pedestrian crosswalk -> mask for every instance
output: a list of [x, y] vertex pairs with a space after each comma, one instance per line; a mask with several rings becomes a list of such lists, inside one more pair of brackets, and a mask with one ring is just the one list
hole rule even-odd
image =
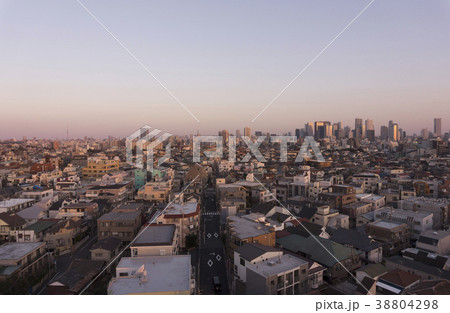
[[205, 216], [219, 216], [220, 214], [220, 212], [203, 212], [202, 215]]

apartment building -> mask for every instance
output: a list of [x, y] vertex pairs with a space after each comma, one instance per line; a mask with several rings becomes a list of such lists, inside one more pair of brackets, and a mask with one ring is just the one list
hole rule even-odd
[[438, 199], [419, 197], [412, 197], [407, 199], [399, 201], [397, 206], [401, 209], [412, 211], [421, 211], [433, 213], [433, 228], [438, 229], [450, 222], [450, 202], [446, 199], [442, 198]]
[[103, 215], [97, 219], [97, 223], [98, 239], [101, 240], [110, 237], [114, 237], [120, 239], [123, 243], [131, 242], [137, 234], [142, 224], [142, 215], [140, 211], [128, 211], [124, 212], [120, 211], [113, 211]]
[[179, 234], [176, 225], [172, 224], [153, 224], [146, 228], [134, 242], [131, 246], [131, 253], [132, 257], [151, 256], [155, 256], [174, 255], [178, 254], [179, 244]]
[[199, 231], [200, 222], [200, 206], [196, 199], [191, 199], [185, 203], [183, 197], [179, 197], [179, 202], [174, 202], [169, 205], [164, 212], [164, 213], [159, 216], [156, 221], [157, 224], [171, 224], [176, 225], [178, 233], [180, 237], [179, 243], [182, 248], [186, 247], [186, 236], [197, 236]]
[[99, 205], [95, 202], [80, 202], [68, 204], [60, 208], [58, 213], [55, 218], [58, 219], [68, 219], [76, 217], [89, 220], [94, 219], [99, 215]]
[[420, 235], [428, 229], [432, 229], [433, 223], [433, 214], [428, 212], [410, 211], [399, 209], [385, 208], [381, 208], [383, 209], [376, 210], [374, 215], [376, 219], [379, 219], [401, 223], [404, 223], [408, 225], [410, 229], [411, 239], [418, 239]]
[[386, 200], [384, 196], [371, 194], [367, 194], [363, 193], [365, 194], [359, 194], [356, 196], [357, 200], [362, 202], [371, 204], [371, 210], [373, 211], [381, 208], [385, 206], [386, 202]]
[[44, 242], [26, 243], [9, 242], [0, 246], [0, 281], [4, 281], [10, 279], [19, 279], [33, 274], [41, 270], [47, 270], [49, 262], [53, 262], [50, 259], [50, 255], [46, 253], [46, 245]]
[[83, 178], [88, 179], [95, 179], [100, 178], [106, 174], [107, 174], [119, 171], [120, 161], [116, 159], [112, 160], [104, 159], [88, 159], [87, 166], [82, 168], [82, 174]]
[[246, 276], [247, 280], [246, 285], [246, 293], [252, 295], [299, 295], [308, 293], [308, 262], [289, 254], [285, 254], [274, 258], [248, 264], [246, 271]]
[[378, 220], [374, 222], [367, 224], [365, 229], [366, 233], [372, 236], [372, 238], [383, 245], [383, 256], [390, 256], [398, 253], [402, 250], [409, 247], [410, 241], [410, 230], [408, 225], [404, 223], [400, 223], [389, 221]]
[[122, 257], [116, 268], [116, 275], [110, 282], [108, 286], [108, 295], [187, 295], [194, 294], [195, 290], [195, 281], [193, 274], [190, 255], [172, 255], [168, 256], [129, 257]]

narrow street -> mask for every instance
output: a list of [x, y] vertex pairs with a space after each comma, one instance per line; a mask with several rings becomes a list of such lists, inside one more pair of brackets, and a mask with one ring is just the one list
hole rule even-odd
[[[214, 189], [206, 189], [206, 196], [202, 208], [200, 246], [199, 250], [200, 260], [200, 294], [229, 294], [229, 291], [225, 264], [226, 260], [224, 253], [224, 247], [220, 231], [220, 213], [217, 208], [216, 203], [216, 194]], [[217, 293], [214, 289], [213, 282], [213, 276], [218, 276], [221, 284], [221, 291]]]

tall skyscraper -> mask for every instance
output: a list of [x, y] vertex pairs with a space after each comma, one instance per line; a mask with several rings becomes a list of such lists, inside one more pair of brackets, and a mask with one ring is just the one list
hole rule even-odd
[[251, 138], [251, 128], [247, 127], [245, 127], [244, 130], [244, 136]]
[[313, 122], [309, 122], [305, 124], [305, 132], [306, 136], [314, 136], [314, 126]]
[[371, 130], [375, 130], [373, 122], [373, 120], [367, 119], [365, 122], [365, 130], [367, 135], [367, 132]]
[[390, 120], [388, 126], [388, 138], [389, 140], [393, 140], [394, 134], [393, 126], [394, 124], [392, 120]]
[[380, 136], [381, 140], [383, 140], [387, 141], [389, 138], [389, 131], [388, 127], [384, 126], [381, 126], [380, 131]]
[[355, 133], [355, 138], [363, 138], [363, 120], [360, 118], [356, 118], [355, 121], [355, 129], [354, 135]]
[[399, 129], [398, 124], [394, 123], [393, 126], [393, 138], [391, 140], [395, 142], [399, 141]]
[[434, 134], [436, 137], [440, 137], [442, 136], [441, 129], [441, 118], [435, 118], [434, 121]]

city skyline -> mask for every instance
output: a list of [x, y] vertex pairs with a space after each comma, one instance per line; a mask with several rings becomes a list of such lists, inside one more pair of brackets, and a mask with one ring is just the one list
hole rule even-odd
[[[206, 4], [202, 2], [182, 3], [132, 3], [124, 10], [120, 2], [84, 1], [86, 6], [200, 121], [193, 118], [111, 38], [109, 34], [75, 2], [61, 3], [0, 1], [0, 15], [4, 27], [0, 31], [2, 45], [0, 103], [3, 109], [0, 135], [2, 139], [17, 137], [65, 138], [67, 126], [74, 138], [115, 136], [122, 137], [146, 123], [174, 134], [204, 133], [213, 134], [219, 129], [236, 130], [246, 126], [278, 133], [294, 130], [309, 121], [327, 120], [353, 126], [356, 117], [373, 119], [377, 135], [381, 126], [393, 119], [409, 134], [419, 134], [423, 128], [433, 131], [433, 118], [442, 117], [442, 133], [448, 132], [449, 102], [450, 33], [441, 31], [450, 27], [450, 3], [438, 0], [433, 7], [419, 1], [375, 1], [311, 66], [298, 80], [253, 123], [251, 121], [289, 81], [367, 5], [370, 1], [320, 2], [288, 2], [283, 8], [269, 2], [260, 2], [257, 7], [222, 3]], [[383, 16], [383, 25], [376, 23]]]

